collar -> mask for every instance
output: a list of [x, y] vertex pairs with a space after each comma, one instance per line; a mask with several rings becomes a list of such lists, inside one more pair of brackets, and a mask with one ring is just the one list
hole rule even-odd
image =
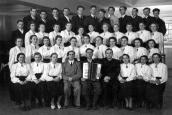
[[91, 14], [91, 17], [94, 18], [95, 18], [95, 15]]
[[74, 61], [75, 60], [68, 60], [70, 64], [71, 62], [73, 65]]
[[120, 16], [122, 17], [123, 18], [127, 15], [125, 14]]

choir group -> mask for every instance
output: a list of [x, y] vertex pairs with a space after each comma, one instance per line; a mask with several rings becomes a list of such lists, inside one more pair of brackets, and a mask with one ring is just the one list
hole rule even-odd
[[144, 18], [138, 16], [138, 9], [133, 7], [131, 16], [126, 15], [127, 8], [122, 5], [119, 9], [121, 16], [120, 18], [114, 15], [115, 9], [114, 7], [109, 7], [107, 12], [103, 9], [98, 10], [98, 15], [97, 12], [97, 7], [94, 5], [90, 7], [90, 16], [84, 16], [82, 12], [86, 9], [82, 6], [78, 6], [76, 15], [69, 17], [70, 9], [65, 7], [63, 10], [63, 16], [59, 16], [60, 11], [56, 8], [53, 8], [51, 18], [46, 11], [41, 10], [39, 17], [37, 13], [37, 9], [33, 8], [30, 10], [30, 14], [17, 22], [18, 29], [12, 33], [12, 41], [17, 45], [10, 49], [9, 56], [9, 65], [11, 82], [10, 85], [10, 96], [12, 101], [21, 106], [25, 110], [29, 110], [37, 106], [41, 107], [46, 106], [51, 107], [51, 109], [55, 109], [68, 108], [72, 105], [77, 108], [96, 109], [101, 106], [108, 108], [112, 107], [125, 108], [131, 110], [135, 108], [145, 107], [149, 109], [154, 108], [162, 109], [163, 103], [163, 96], [168, 76], [167, 67], [162, 61], [162, 55], [164, 52], [164, 46], [163, 41], [166, 30], [164, 21], [159, 18], [160, 10], [157, 8], [153, 9], [153, 18], [150, 14], [150, 8], [144, 8], [143, 10]]

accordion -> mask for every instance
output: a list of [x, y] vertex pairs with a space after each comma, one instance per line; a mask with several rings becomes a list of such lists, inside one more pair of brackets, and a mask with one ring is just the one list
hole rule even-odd
[[100, 74], [101, 70], [101, 67], [102, 65], [98, 63], [91, 63], [85, 62], [87, 63], [83, 63], [83, 78], [93, 81], [99, 80], [100, 78], [101, 77], [97, 74]]
[[41, 79], [40, 78], [42, 75], [42, 73], [36, 73], [35, 75], [37, 79]]
[[25, 81], [27, 77], [28, 76], [17, 76], [15, 77], [19, 78], [20, 81]]

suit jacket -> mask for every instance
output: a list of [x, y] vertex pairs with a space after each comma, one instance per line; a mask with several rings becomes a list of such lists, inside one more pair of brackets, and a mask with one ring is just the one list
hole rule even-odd
[[75, 16], [73, 16], [71, 21], [72, 23], [72, 31], [75, 32], [76, 35], [78, 32], [78, 28], [82, 26], [83, 28], [84, 26], [84, 21], [86, 17], [84, 16], [81, 17], [81, 18], [77, 15]]
[[110, 82], [111, 81], [113, 82], [118, 81], [118, 76], [120, 72], [120, 61], [115, 59], [113, 59], [110, 61], [108, 61], [105, 57], [102, 61], [102, 71], [101, 72], [102, 76], [102, 80], [103, 80], [105, 76], [109, 76], [111, 78]]
[[125, 33], [127, 32], [126, 27], [127, 23], [132, 23], [132, 17], [130, 16], [125, 15], [122, 19], [122, 17], [119, 18], [119, 28], [120, 26], [119, 30], [120, 32]]
[[48, 19], [45, 19], [45, 23], [42, 19], [39, 19], [38, 24], [39, 25], [40, 24], [44, 24], [46, 29], [46, 30], [44, 31], [49, 33], [51, 31], [50, 28]]
[[159, 27], [158, 30], [159, 32], [163, 33], [164, 36], [166, 32], [166, 28], [165, 23], [162, 19], [158, 18], [155, 18], [154, 16], [154, 20], [156, 24], [157, 23]]
[[64, 30], [65, 28], [66, 23], [71, 22], [71, 19], [69, 19], [69, 22], [65, 16], [63, 16], [60, 18], [61, 22], [60, 20], [61, 26], [61, 30]]
[[132, 16], [132, 22], [133, 28], [133, 32], [135, 32], [139, 31], [139, 23], [142, 22], [142, 17], [138, 16], [137, 15], [134, 19]]
[[79, 62], [75, 60], [74, 61], [74, 62], [71, 66], [68, 60], [66, 60], [62, 65], [62, 76], [64, 81], [68, 80], [69, 76], [70, 77], [74, 80], [79, 80], [81, 76], [82, 72], [81, 74], [81, 69], [80, 62]]
[[148, 18], [143, 18], [143, 22], [145, 23], [146, 29], [146, 30], [150, 31], [150, 27], [149, 26], [154, 22], [155, 22], [153, 17], [151, 16], [146, 17]]
[[96, 17], [93, 18], [90, 14], [89, 17], [88, 15], [84, 21], [84, 24], [86, 28], [86, 32], [88, 33], [88, 27], [90, 24], [94, 26], [95, 27], [95, 31], [97, 31], [98, 27], [98, 18]]
[[98, 21], [98, 30], [96, 30], [100, 33], [102, 33], [103, 32], [102, 27], [103, 24], [105, 23], [109, 24], [109, 31], [111, 31], [112, 27], [111, 29], [111, 24], [109, 19], [104, 17], [103, 19]]
[[25, 34], [25, 30], [22, 34], [19, 30], [18, 28], [17, 30], [16, 30], [12, 32], [11, 40], [10, 43], [11, 41], [11, 46], [14, 47], [15, 46], [15, 42], [16, 38], [22, 38], [24, 43]]
[[34, 19], [31, 19], [33, 18], [29, 15], [23, 18], [24, 25], [24, 29], [26, 32], [30, 30], [29, 24], [31, 24], [29, 23], [33, 21], [36, 25], [36, 32], [38, 30], [38, 26], [39, 18], [37, 16], [34, 21]]

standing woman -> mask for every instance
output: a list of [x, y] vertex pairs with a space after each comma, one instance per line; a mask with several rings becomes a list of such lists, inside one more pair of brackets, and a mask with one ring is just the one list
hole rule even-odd
[[55, 53], [57, 53], [58, 57], [58, 62], [61, 63], [62, 63], [62, 59], [64, 55], [64, 46], [62, 44], [62, 36], [58, 35], [55, 37], [55, 45], [51, 47], [50, 52], [50, 54]]
[[50, 44], [50, 39], [46, 36], [44, 36], [42, 40], [43, 40], [43, 46], [40, 47], [38, 51], [42, 56], [43, 59], [41, 60], [45, 63], [49, 63], [50, 61], [50, 54], [51, 56], [50, 51], [50, 47], [51, 49]]
[[165, 90], [167, 79], [168, 81], [168, 70], [167, 66], [163, 63], [161, 61], [161, 55], [157, 53], [156, 53], [152, 55], [153, 62], [150, 66], [152, 69], [152, 76], [150, 80], [150, 84], [148, 85], [146, 89], [147, 95], [146, 95], [149, 106], [150, 107], [156, 107], [157, 109], [161, 109], [163, 106], [163, 95]]
[[152, 55], [155, 53], [159, 53], [160, 55], [160, 50], [156, 47], [157, 45], [155, 41], [156, 40], [151, 39], [147, 41], [147, 44], [148, 56], [149, 61], [147, 62], [152, 63]]
[[61, 63], [57, 63], [58, 55], [56, 53], [52, 53], [51, 56], [51, 62], [46, 65], [46, 68], [44, 72], [44, 78], [47, 82], [48, 93], [50, 94], [51, 105], [51, 109], [55, 109], [57, 107], [59, 110], [61, 107], [60, 103], [61, 99], [61, 98], [63, 94], [63, 87], [62, 74], [61, 76], [62, 72], [62, 67]]
[[55, 30], [49, 33], [49, 37], [51, 45], [52, 46], [54, 46], [56, 42], [55, 38], [56, 38], [57, 35], [60, 35], [60, 24], [55, 23], [53, 26], [53, 30]]
[[79, 27], [78, 30], [78, 34], [76, 35], [75, 36], [77, 40], [77, 46], [80, 47], [83, 43], [84, 29], [84, 27]]
[[121, 65], [121, 69], [120, 74], [118, 78], [120, 83], [120, 91], [119, 96], [124, 102], [125, 100], [125, 107], [128, 109], [132, 109], [133, 107], [133, 92], [132, 94], [133, 90], [132, 91], [133, 87], [133, 82], [132, 82], [134, 79], [136, 75], [135, 65], [134, 67], [134, 65], [130, 63], [130, 59], [129, 55], [125, 54], [124, 53], [122, 57], [123, 63]]
[[36, 35], [32, 35], [30, 38], [31, 44], [27, 46], [26, 47], [26, 63], [30, 63], [34, 61], [34, 54], [36, 51], [37, 53], [39, 48], [38, 43], [38, 39]]
[[95, 39], [98, 35], [99, 37], [99, 33], [95, 31], [95, 27], [94, 26], [90, 24], [89, 26], [88, 24], [88, 28], [89, 32], [88, 34], [90, 37], [90, 43], [94, 45], [95, 45]]
[[140, 57], [144, 55], [148, 55], [148, 53], [147, 49], [143, 47], [143, 42], [140, 38], [136, 38], [133, 42], [133, 44], [135, 52], [135, 56], [133, 57], [135, 57], [134, 62], [135, 64], [139, 62]]
[[23, 104], [23, 110], [30, 110], [31, 108], [31, 94], [32, 86], [33, 86], [31, 82], [30, 83], [31, 79], [30, 74], [31, 70], [29, 65], [25, 63], [25, 54], [23, 53], [19, 53], [17, 56], [17, 60], [18, 62], [12, 66], [11, 73], [11, 81], [13, 85], [14, 92], [15, 92], [14, 96], [15, 96], [17, 102]]
[[136, 78], [134, 86], [135, 86], [134, 88], [136, 92], [135, 95], [136, 93], [135, 98], [135, 103], [137, 107], [142, 107], [145, 102], [145, 93], [146, 85], [151, 77], [152, 73], [152, 68], [151, 70], [150, 66], [147, 65], [148, 59], [149, 58], [145, 55], [144, 55], [140, 57], [140, 63], [138, 63], [135, 65], [136, 71]]
[[42, 57], [40, 53], [38, 52], [37, 51], [34, 55], [34, 57], [35, 61], [31, 63], [31, 77], [32, 81], [34, 84], [34, 88], [32, 92], [34, 93], [34, 98], [37, 99], [38, 99], [38, 103], [40, 107], [43, 106], [43, 102], [45, 101], [44, 95], [45, 97], [45, 82], [44, 82], [45, 80], [43, 76], [43, 72], [45, 71], [45, 67], [43, 62], [41, 62]]

